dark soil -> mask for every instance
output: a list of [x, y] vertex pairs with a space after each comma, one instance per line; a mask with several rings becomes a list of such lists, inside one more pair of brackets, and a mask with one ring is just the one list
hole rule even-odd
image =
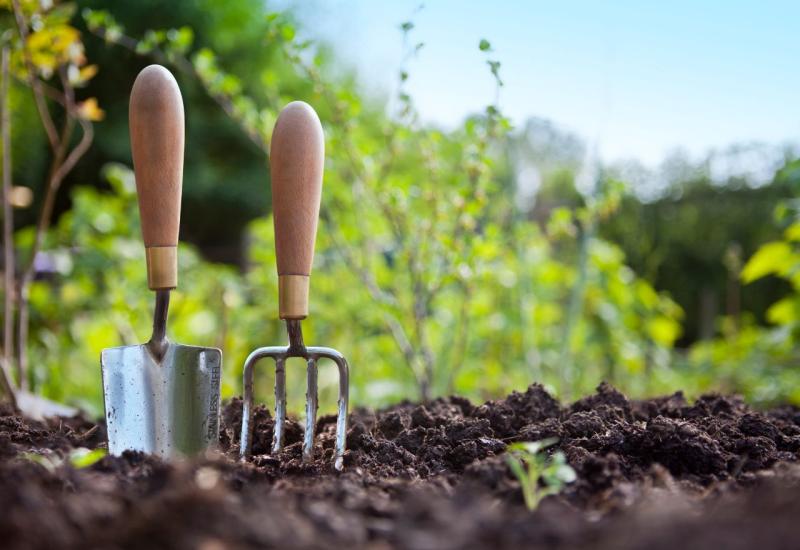
[[[605, 384], [595, 394], [564, 407], [537, 385], [503, 399], [477, 406], [462, 398], [439, 399], [425, 406], [406, 403], [376, 413], [357, 409], [352, 415], [344, 474], [331, 471], [334, 418], [320, 419], [316, 462], [303, 465], [300, 460], [300, 424], [289, 423], [286, 450], [279, 456], [266, 455], [273, 425], [266, 409], [257, 410], [253, 461], [245, 464], [235, 461], [241, 418], [241, 402], [231, 402], [224, 408], [220, 454], [194, 461], [171, 464], [137, 454], [106, 458], [80, 470], [61, 460], [75, 447], [95, 448], [104, 444], [103, 428], [78, 418], [35, 423], [0, 410], [0, 544], [1, 548], [189, 548], [207, 550], [257, 547], [348, 548], [646, 548], [800, 548], [800, 411], [787, 407], [758, 413], [733, 396], [706, 395], [691, 405], [679, 394], [646, 401], [632, 401]], [[518, 483], [510, 473], [503, 455], [508, 442], [540, 440], [554, 436], [579, 477], [559, 495], [548, 497], [534, 513], [525, 508]]]

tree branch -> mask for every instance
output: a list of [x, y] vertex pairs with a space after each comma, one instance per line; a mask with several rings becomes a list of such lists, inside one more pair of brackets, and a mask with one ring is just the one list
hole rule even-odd
[[8, 47], [3, 47], [2, 52], [2, 58], [1, 63], [2, 81], [0, 85], [0, 121], [2, 128], [0, 135], [2, 142], [2, 185], [3, 207], [4, 269], [4, 331], [2, 363], [0, 367], [0, 382], [12, 405], [16, 409], [16, 397], [10, 371], [9, 365], [13, 357], [14, 316], [13, 301], [15, 293], [15, 272], [13, 230], [13, 211], [10, 200], [12, 167], [11, 160], [10, 117], [8, 101], [9, 77], [9, 61], [10, 53]]
[[[44, 199], [37, 223], [33, 243], [30, 250], [30, 256], [21, 275], [18, 290], [19, 323], [18, 340], [18, 356], [17, 367], [21, 388], [25, 389], [27, 385], [27, 344], [29, 325], [29, 287], [35, 275], [35, 261], [50, 226], [56, 195], [64, 179], [83, 155], [88, 151], [93, 139], [93, 127], [87, 120], [80, 118], [74, 99], [74, 92], [62, 67], [59, 73], [64, 91], [62, 96], [66, 117], [61, 134], [57, 139], [58, 146], [55, 151], [48, 176]], [[76, 122], [80, 124], [84, 134], [77, 146], [70, 150], [69, 146]]]
[[16, 25], [22, 41], [22, 50], [26, 68], [28, 75], [28, 84], [32, 90], [37, 108], [44, 127], [52, 150], [55, 152], [59, 148], [58, 134], [51, 115], [48, 109], [40, 81], [38, 77], [27, 46], [28, 38], [27, 24], [24, 19], [24, 15], [19, 4], [19, 0], [12, 0], [12, 4], [15, 17]]
[[[202, 77], [195, 68], [194, 64], [184, 56], [174, 54], [169, 56], [164, 51], [157, 47], [153, 47], [148, 53], [154, 60], [161, 64], [175, 66], [182, 72], [190, 74], [200, 82], [211, 99], [216, 102], [233, 121], [237, 122], [240, 128], [250, 140], [254, 144], [269, 157], [269, 144], [256, 132], [241, 122], [237, 116], [232, 100], [226, 95], [212, 92], [205, 83]], [[119, 36], [109, 37], [104, 27], [89, 29], [95, 36], [121, 46], [135, 53], [140, 53], [136, 50], [139, 42], [133, 37], [120, 33]]]

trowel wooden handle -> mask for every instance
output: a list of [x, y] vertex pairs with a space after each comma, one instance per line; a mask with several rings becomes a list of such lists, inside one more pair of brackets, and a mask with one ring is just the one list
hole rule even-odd
[[177, 249], [180, 215], [184, 149], [184, 112], [181, 94], [175, 78], [166, 68], [158, 65], [150, 65], [142, 70], [136, 78], [131, 92], [129, 112], [130, 136], [142, 231], [146, 252], [149, 288], [153, 290], [175, 288], [177, 284]]
[[279, 310], [281, 319], [301, 319], [307, 317], [308, 311], [309, 279], [313, 258], [321, 195], [324, 158], [324, 137], [321, 124], [315, 111], [307, 103], [296, 101], [285, 106], [277, 119], [272, 138], [270, 153], [272, 197], [277, 261], [279, 280]]

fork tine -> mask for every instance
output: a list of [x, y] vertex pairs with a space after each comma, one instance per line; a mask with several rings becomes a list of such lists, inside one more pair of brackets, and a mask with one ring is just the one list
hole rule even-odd
[[342, 471], [344, 466], [343, 462], [346, 448], [346, 440], [348, 419], [349, 393], [349, 366], [345, 358], [340, 354], [332, 357], [339, 371], [339, 388], [338, 407], [334, 466], [337, 471]]
[[341, 353], [334, 349], [326, 347], [310, 347], [308, 350], [309, 355], [317, 360], [322, 359], [327, 359], [333, 361], [337, 366], [339, 378], [339, 388], [335, 443], [334, 468], [338, 471], [342, 471], [344, 467], [344, 456], [346, 449], [346, 442], [348, 422], [349, 392], [349, 366], [347, 360]]
[[285, 362], [285, 358], [276, 358], [275, 387], [275, 418], [272, 449], [272, 454], [280, 452], [283, 447], [284, 439], [286, 411], [286, 385]]
[[303, 448], [303, 461], [309, 461], [313, 459], [314, 445], [314, 439], [316, 428], [316, 420], [318, 404], [318, 371], [315, 357], [307, 359], [307, 382], [306, 405], [306, 423]]
[[244, 386], [243, 397], [242, 428], [240, 442], [240, 458], [244, 459], [250, 456], [252, 443], [253, 421], [253, 389], [254, 367], [257, 360], [256, 355], [252, 354], [245, 363], [243, 371]]

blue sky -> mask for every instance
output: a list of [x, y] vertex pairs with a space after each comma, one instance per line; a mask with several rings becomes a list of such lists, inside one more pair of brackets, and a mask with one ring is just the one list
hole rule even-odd
[[[606, 161], [635, 158], [653, 166], [675, 148], [682, 148], [694, 156], [735, 143], [764, 142], [771, 144], [800, 141], [800, 2], [782, 1], [631, 1], [599, 2], [477, 1], [429, 0], [413, 18], [415, 25], [412, 40], [426, 43], [417, 58], [409, 64], [409, 87], [423, 119], [448, 127], [492, 100], [495, 90], [477, 42], [484, 37], [491, 42], [505, 82], [500, 104], [517, 124], [530, 116], [545, 117], [597, 144]], [[393, 88], [402, 49], [398, 24], [413, 15], [420, 1], [321, 0], [314, 3], [296, 2], [308, 31], [335, 44], [343, 63], [356, 68], [365, 86], [377, 94]]]

